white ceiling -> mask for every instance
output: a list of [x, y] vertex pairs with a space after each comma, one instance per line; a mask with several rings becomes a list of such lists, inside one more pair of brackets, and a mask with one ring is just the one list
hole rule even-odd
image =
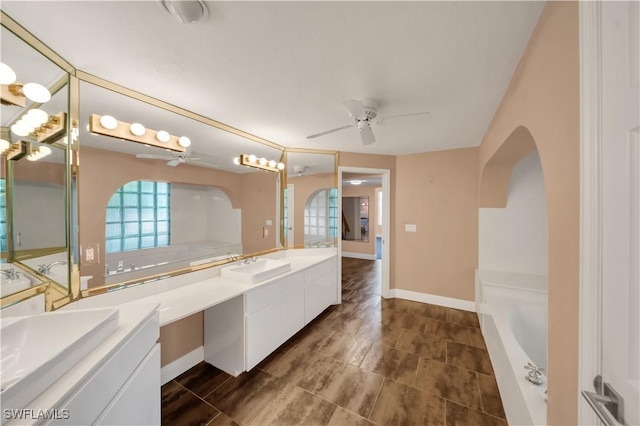
[[[39, 2], [2, 0], [2, 9], [77, 68], [161, 99], [286, 146], [386, 154], [403, 154], [478, 145], [495, 113], [545, 3], [537, 2], [208, 2], [209, 17], [196, 25], [181, 25], [165, 12], [157, 1], [104, 1]], [[350, 98], [376, 100], [380, 116], [429, 111], [432, 119], [374, 126], [377, 143], [364, 147], [354, 128], [307, 141], [306, 135], [352, 123], [341, 102]]]

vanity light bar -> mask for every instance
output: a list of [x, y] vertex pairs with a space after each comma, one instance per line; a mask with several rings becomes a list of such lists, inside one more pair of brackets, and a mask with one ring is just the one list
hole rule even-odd
[[4, 153], [8, 160], [16, 161], [30, 154], [31, 152], [31, 144], [28, 142], [20, 140], [10, 145], [8, 149]]
[[270, 161], [265, 158], [257, 158], [255, 155], [241, 154], [239, 158], [239, 164], [250, 167], [256, 168], [273, 172], [278, 172], [284, 169], [285, 166], [283, 162], [277, 163], [273, 160]]
[[111, 116], [92, 114], [89, 121], [89, 131], [92, 133], [157, 147], [183, 153], [190, 144], [190, 140], [186, 137], [173, 136], [162, 130], [158, 131], [146, 128], [142, 125], [138, 123], [128, 123], [117, 120]]

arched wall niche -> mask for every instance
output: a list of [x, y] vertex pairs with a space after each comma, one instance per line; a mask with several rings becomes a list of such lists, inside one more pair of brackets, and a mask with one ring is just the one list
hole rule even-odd
[[507, 203], [507, 191], [514, 166], [523, 158], [532, 152], [537, 149], [536, 143], [530, 131], [524, 126], [517, 126], [489, 159], [481, 170], [479, 190], [479, 208], [505, 208]]

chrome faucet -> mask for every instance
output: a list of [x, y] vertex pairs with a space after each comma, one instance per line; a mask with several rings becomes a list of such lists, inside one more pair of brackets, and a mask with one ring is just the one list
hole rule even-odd
[[46, 265], [38, 265], [38, 267], [37, 271], [41, 274], [46, 274], [50, 273], [53, 266], [60, 265], [67, 265], [66, 261], [56, 261]]
[[8, 269], [6, 270], [0, 270], [0, 274], [1, 273], [6, 276], [8, 280], [12, 280], [20, 278], [20, 276], [19, 272], [14, 269]]
[[249, 264], [257, 261], [257, 257], [253, 256], [249, 257], [248, 257], [242, 262], [245, 264]]
[[539, 368], [530, 362], [523, 368], [530, 370], [525, 378], [532, 383], [539, 386], [543, 384], [543, 375], [541, 371], [545, 370]]

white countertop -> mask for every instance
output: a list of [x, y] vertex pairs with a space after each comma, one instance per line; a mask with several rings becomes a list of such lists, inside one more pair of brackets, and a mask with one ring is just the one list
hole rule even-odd
[[174, 322], [233, 298], [282, 278], [288, 276], [329, 259], [337, 254], [325, 254], [303, 255], [299, 256], [291, 255], [286, 256], [286, 260], [291, 261], [291, 269], [281, 275], [256, 283], [250, 284], [220, 276], [209, 278], [186, 286], [152, 295], [128, 303], [125, 305], [134, 305], [140, 303], [155, 303], [160, 305], [160, 326]]

